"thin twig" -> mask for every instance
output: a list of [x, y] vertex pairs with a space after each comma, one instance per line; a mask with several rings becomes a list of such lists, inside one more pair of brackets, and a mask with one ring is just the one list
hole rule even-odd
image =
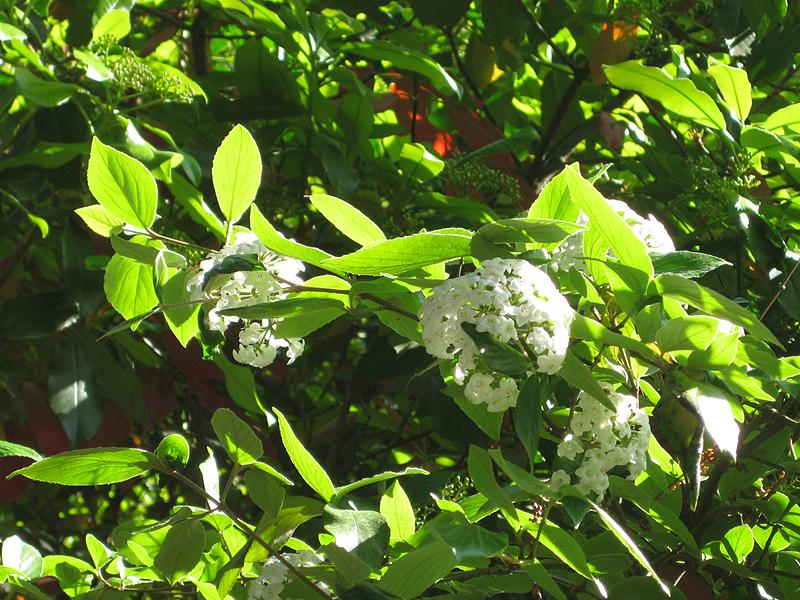
[[780, 285], [759, 317], [759, 320], [763, 320], [767, 313], [783, 292], [787, 289], [788, 283], [797, 270], [800, 265], [800, 260], [798, 260]]

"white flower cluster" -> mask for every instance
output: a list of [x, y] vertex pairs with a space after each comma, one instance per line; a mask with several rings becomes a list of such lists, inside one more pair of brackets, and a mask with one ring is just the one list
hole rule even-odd
[[501, 412], [517, 404], [518, 386], [513, 378], [479, 369], [479, 349], [462, 327], [463, 323], [474, 324], [478, 332], [487, 332], [500, 341], [516, 345], [521, 341], [528, 345], [537, 360], [535, 371], [554, 374], [561, 368], [568, 347], [570, 328], [574, 313], [566, 300], [546, 274], [526, 261], [513, 259], [490, 259], [474, 272], [452, 279], [433, 289], [433, 293], [423, 301], [420, 310], [423, 340], [429, 354], [444, 359], [458, 358], [453, 379], [461, 386], [466, 382], [465, 395], [474, 404], [486, 404], [489, 411]]
[[[283, 590], [288, 578], [289, 568], [272, 556], [264, 564], [258, 577], [252, 580], [248, 586], [248, 600], [280, 600]], [[296, 567], [305, 567], [321, 563], [321, 557], [309, 551], [304, 550], [294, 554], [285, 555], [286, 560]]]
[[[608, 383], [600, 383], [616, 410], [612, 411], [585, 392], [581, 392], [570, 425], [570, 431], [557, 448], [558, 456], [580, 464], [574, 471], [576, 489], [587, 495], [592, 494], [601, 502], [609, 485], [608, 472], [619, 466], [628, 470], [628, 479], [635, 480], [645, 468], [650, 436], [649, 417], [639, 406], [635, 397], [617, 392]], [[563, 485], [573, 483], [573, 477], [563, 469], [554, 471], [550, 486], [557, 491]]]
[[[207, 322], [210, 329], [223, 333], [231, 324], [243, 321], [239, 317], [219, 315], [219, 311], [277, 300], [285, 297], [285, 288], [290, 285], [303, 283], [298, 273], [304, 270], [304, 265], [298, 260], [278, 255], [270, 251], [251, 232], [239, 231], [234, 237], [233, 243], [209, 254], [199, 265], [197, 270], [187, 281], [187, 289], [192, 299], [209, 298], [217, 301], [207, 314]], [[245, 323], [239, 334], [239, 348], [233, 352], [234, 359], [261, 369], [273, 362], [280, 348], [285, 348], [290, 363], [304, 351], [303, 339], [282, 339], [274, 336], [279, 319], [264, 319]], [[243, 260], [254, 256], [264, 270], [244, 270], [231, 273], [218, 273], [214, 271], [227, 259], [239, 257]]]
[[[675, 246], [664, 225], [651, 214], [646, 218], [641, 216], [624, 202], [619, 200], [611, 199], [607, 201], [615, 211], [626, 223], [643, 243], [649, 253], [666, 253], [675, 251]], [[582, 259], [584, 232], [580, 231], [567, 237], [552, 251], [550, 256], [552, 268], [557, 271], [567, 271], [572, 267], [585, 272], [586, 267]], [[588, 224], [588, 219], [582, 211], [578, 218], [577, 223], [583, 225]]]

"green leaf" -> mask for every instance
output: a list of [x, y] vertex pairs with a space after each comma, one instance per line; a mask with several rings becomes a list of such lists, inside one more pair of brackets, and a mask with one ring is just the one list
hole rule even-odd
[[546, 483], [538, 479], [527, 470], [520, 467], [506, 460], [499, 449], [493, 449], [488, 451], [494, 461], [507, 477], [523, 490], [531, 494], [547, 497], [553, 497], [554, 494]]
[[520, 389], [514, 415], [514, 424], [517, 435], [526, 450], [530, 464], [534, 465], [542, 428], [542, 407], [547, 398], [549, 387], [546, 380], [542, 381], [534, 372], [524, 383]]
[[231, 224], [237, 222], [253, 202], [261, 182], [262, 164], [258, 146], [247, 129], [237, 124], [224, 139], [214, 155], [212, 170], [212, 178], [218, 204], [223, 214]]
[[33, 449], [26, 446], [14, 443], [4, 440], [0, 440], [0, 457], [5, 457], [9, 456], [30, 458], [36, 461], [42, 460], [42, 456]]
[[202, 192], [186, 179], [178, 173], [173, 171], [172, 176], [172, 182], [168, 184], [176, 202], [186, 210], [191, 219], [204, 227], [213, 234], [219, 241], [225, 242], [226, 228], [208, 204], [204, 200]]
[[302, 444], [293, 431], [287, 420], [281, 412], [273, 407], [273, 411], [277, 417], [282, 441], [291, 461], [303, 479], [320, 497], [327, 502], [333, 498], [336, 492], [330, 477]]
[[257, 469], [273, 477], [284, 484], [290, 486], [294, 485], [293, 481], [281, 473], [276, 469], [267, 463], [259, 461], [248, 466], [251, 469]]
[[384, 472], [358, 480], [352, 483], [342, 486], [336, 488], [336, 497], [341, 498], [351, 492], [366, 486], [377, 483], [394, 479], [400, 477], [412, 475], [429, 475], [429, 472], [423, 469], [415, 467], [409, 467], [400, 472], [388, 471]]
[[37, 549], [23, 541], [18, 536], [14, 535], [4, 539], [2, 543], [1, 554], [3, 566], [11, 568], [21, 573], [28, 579], [33, 580], [42, 576], [43, 568], [43, 563], [41, 555]]
[[728, 557], [732, 562], [742, 564], [754, 548], [754, 538], [752, 529], [746, 524], [742, 524], [731, 529], [725, 533], [721, 547], [722, 554]]
[[123, 448], [91, 448], [70, 451], [49, 457], [12, 473], [9, 477], [20, 475], [36, 481], [65, 485], [82, 486], [99, 485], [122, 482], [147, 472], [158, 465], [158, 458], [152, 453], [137, 449]]
[[374, 569], [379, 568], [383, 560], [390, 538], [390, 531], [386, 520], [379, 512], [362, 510], [340, 510], [329, 505], [324, 508], [323, 521], [325, 530], [334, 536], [337, 546], [352, 553]]
[[404, 600], [411, 600], [422, 596], [424, 592], [438, 581], [450, 573], [456, 564], [455, 554], [450, 545], [437, 537], [432, 537], [423, 545], [414, 549], [389, 565], [378, 583], [379, 588]]
[[[114, 255], [111, 259], [106, 268], [104, 280], [104, 289], [107, 297], [112, 306], [127, 320], [147, 313], [157, 306], [159, 301], [153, 281], [154, 271], [153, 267], [119, 255]], [[131, 328], [135, 329], [138, 322], [131, 324]]]
[[232, 460], [239, 465], [248, 465], [256, 462], [263, 453], [263, 447], [261, 441], [253, 431], [251, 427], [236, 415], [232, 410], [225, 408], [220, 408], [214, 414], [211, 421], [215, 434]]
[[377, 60], [389, 62], [393, 67], [414, 72], [428, 78], [434, 87], [439, 91], [447, 95], [461, 96], [462, 90], [458, 83], [436, 62], [423, 53], [408, 47], [396, 45], [388, 42], [375, 40], [367, 42], [356, 42], [348, 43], [339, 48], [339, 52], [355, 54], [371, 60]]
[[94, 577], [92, 565], [80, 559], [70, 556], [53, 554], [43, 558], [43, 576], [48, 576], [56, 578], [62, 591], [71, 598], [82, 597], [91, 587], [91, 583]]
[[94, 42], [104, 36], [110, 36], [115, 40], [119, 40], [127, 36], [131, 29], [130, 15], [128, 11], [120, 8], [111, 10], [104, 14], [95, 24], [92, 33], [92, 41]]
[[97, 392], [90, 364], [77, 344], [72, 340], [64, 340], [55, 350], [53, 366], [50, 370], [48, 381], [49, 403], [54, 413], [58, 418], [73, 446], [88, 439], [97, 432], [102, 420], [102, 409]]
[[115, 216], [100, 204], [75, 209], [75, 211], [92, 231], [104, 237], [110, 237], [112, 233], [120, 231], [124, 225], [124, 221]]
[[608, 528], [626, 548], [633, 557], [648, 573], [659, 585], [666, 595], [670, 595], [669, 589], [654, 570], [645, 556], [631, 537], [604, 509], [595, 503], [591, 502], [592, 507], [596, 510], [599, 515]]
[[561, 378], [574, 388], [584, 391], [611, 410], [616, 410], [607, 395], [592, 374], [588, 367], [572, 352], [568, 351], [561, 369], [557, 374]]
[[662, 526], [676, 535], [695, 555], [699, 556], [700, 551], [692, 534], [677, 514], [655, 499], [631, 482], [611, 474], [609, 478], [610, 484], [609, 489], [612, 496], [626, 499], [639, 508], [643, 513]]
[[762, 323], [750, 312], [729, 299], [714, 291], [700, 285], [695, 282], [676, 275], [664, 274], [655, 279], [655, 289], [662, 295], [676, 299], [715, 317], [726, 320], [743, 327], [756, 339], [766, 341], [782, 347], [782, 345], [766, 326]]
[[567, 598], [549, 574], [547, 569], [537, 559], [532, 563], [525, 564], [521, 566], [522, 570], [528, 573], [534, 582], [545, 591], [557, 600], [567, 600]]
[[346, 587], [349, 588], [368, 577], [372, 571], [371, 567], [354, 554], [345, 550], [334, 543], [330, 543], [320, 547], [320, 549], [331, 562], [335, 568], [337, 573], [346, 581]]
[[430, 152], [426, 147], [419, 143], [407, 143], [403, 145], [397, 158], [397, 163], [403, 174], [409, 178], [413, 178], [422, 181], [429, 181], [441, 173], [445, 165], [443, 161], [436, 155]]
[[[200, 327], [198, 317], [201, 308], [199, 304], [189, 304], [164, 310], [164, 315], [170, 329], [182, 346], [186, 347], [191, 339], [195, 337], [199, 332]], [[162, 286], [163, 301], [165, 305], [180, 304], [189, 300], [186, 284], [189, 274], [185, 271], [179, 271], [167, 280]]]
[[221, 316], [235, 316], [251, 320], [264, 319], [283, 318], [298, 316], [313, 318], [317, 312], [328, 313], [334, 309], [340, 314], [344, 314], [342, 301], [331, 298], [291, 298], [274, 301], [218, 311]]
[[780, 109], [774, 112], [761, 124], [763, 128], [773, 132], [786, 133], [796, 133], [800, 132], [800, 103], [795, 103]]
[[153, 562], [153, 566], [163, 574], [172, 585], [187, 575], [202, 559], [205, 545], [205, 535], [204, 528], [201, 522], [197, 520], [186, 520], [173, 525], [169, 530]]
[[[154, 265], [159, 254], [160, 249], [152, 245], [147, 244], [148, 239], [143, 236], [136, 236], [129, 240], [116, 235], [112, 233], [110, 240], [112, 248], [120, 255], [144, 264], [152, 266]], [[185, 261], [184, 264], [179, 266], [185, 266]]]
[[263, 471], [250, 468], [245, 474], [245, 484], [248, 494], [254, 503], [267, 515], [276, 518], [283, 504], [285, 496], [285, 491], [279, 480]]
[[253, 371], [247, 366], [228, 360], [224, 354], [218, 353], [213, 358], [214, 362], [223, 371], [225, 379], [225, 388], [230, 398], [239, 406], [252, 413], [263, 413], [263, 406], [258, 397]]
[[577, 573], [587, 579], [594, 580], [588, 566], [584, 552], [574, 537], [550, 521], [526, 524], [526, 528], [530, 531], [531, 535], [538, 536], [541, 544]]
[[596, 321], [582, 315], [575, 313], [571, 326], [570, 338], [575, 339], [589, 340], [607, 345], [611, 345], [637, 352], [645, 357], [651, 356], [653, 353], [645, 344], [640, 341], [621, 334], [614, 333]]
[[380, 499], [380, 512], [387, 521], [390, 531], [390, 541], [393, 543], [406, 540], [414, 534], [416, 529], [416, 520], [413, 508], [408, 497], [398, 481], [394, 481]]
[[700, 316], [684, 316], [671, 319], [657, 331], [655, 340], [662, 352], [671, 352], [677, 350], [694, 350], [707, 348], [717, 334], [719, 320], [712, 317]]
[[86, 154], [89, 149], [89, 144], [85, 142], [69, 143], [40, 141], [30, 150], [5, 159], [0, 161], [0, 170], [8, 169], [23, 166], [34, 166], [46, 169], [55, 169], [64, 165], [71, 161], [76, 157]]
[[476, 325], [464, 322], [460, 325], [473, 341], [478, 349], [480, 357], [490, 369], [498, 371], [505, 374], [516, 375], [524, 373], [532, 367], [526, 356], [508, 344], [499, 341], [487, 332], [479, 332]]
[[[739, 426], [736, 420], [731, 405], [731, 401], [723, 391], [713, 385], [703, 382], [694, 382], [695, 386], [685, 390], [683, 396], [695, 409], [703, 422], [707, 432], [721, 450], [728, 453], [736, 461], [740, 430]], [[692, 381], [687, 378], [682, 381]]]
[[505, 412], [489, 412], [485, 403], [476, 404], [467, 399], [464, 394], [464, 388], [450, 381], [442, 393], [452, 398], [460, 409], [489, 437], [493, 440], [499, 439]]
[[559, 242], [570, 234], [583, 229], [581, 225], [575, 223], [543, 218], [515, 218], [498, 220], [483, 226], [475, 233], [475, 238], [480, 237], [493, 244], [523, 242], [532, 242], [545, 245]]
[[333, 258], [330, 254], [314, 247], [307, 246], [286, 238], [275, 229], [254, 204], [250, 212], [250, 226], [252, 230], [263, 244], [275, 252], [285, 255], [322, 268], [328, 268], [322, 264], [327, 259]]
[[649, 277], [653, 277], [653, 267], [644, 244], [636, 235], [609, 203], [591, 183], [583, 178], [576, 166], [569, 166], [564, 169], [565, 182], [570, 191], [573, 202], [585, 213], [589, 220], [589, 228], [600, 235], [618, 258], [622, 264], [642, 272]]
[[376, 242], [384, 241], [386, 237], [376, 224], [359, 210], [343, 200], [326, 194], [313, 194], [308, 198], [314, 207], [343, 234], [362, 246], [366, 246]]
[[365, 275], [398, 274], [452, 259], [470, 255], [470, 234], [464, 230], [464, 234], [425, 232], [379, 242], [350, 254], [325, 260], [323, 264], [324, 268], [339, 270], [351, 273]]
[[456, 559], [459, 564], [476, 559], [481, 560], [501, 554], [508, 546], [508, 537], [506, 533], [492, 531], [483, 527], [469, 522], [462, 513], [449, 512], [444, 514], [429, 521], [425, 527], [436, 532], [456, 552]]
[[470, 445], [467, 464], [469, 473], [476, 490], [497, 506], [511, 526], [516, 530], [519, 526], [516, 509], [510, 498], [497, 482], [494, 474], [493, 463], [491, 458], [487, 451], [474, 445]]
[[16, 39], [17, 40], [24, 40], [28, 37], [23, 31], [14, 26], [7, 23], [0, 23], [0, 42], [4, 42]]
[[160, 458], [165, 460], [171, 465], [179, 468], [185, 466], [188, 461], [190, 453], [189, 445], [186, 439], [182, 434], [174, 433], [164, 437], [155, 450], [155, 454]]
[[137, 160], [102, 143], [98, 138], [93, 138], [87, 173], [89, 189], [97, 201], [110, 213], [126, 223], [142, 229], [148, 229], [155, 220], [158, 194], [156, 181], [146, 167]]
[[714, 101], [708, 94], [697, 89], [694, 83], [689, 79], [676, 79], [670, 76], [662, 68], [644, 66], [638, 59], [617, 64], [604, 66], [605, 73], [612, 84], [624, 89], [629, 89], [661, 102], [666, 109], [700, 125], [724, 131], [726, 127], [724, 117]]
[[725, 101], [742, 122], [749, 116], [752, 105], [752, 89], [746, 71], [741, 69], [722, 64], [716, 64], [709, 67], [708, 71], [715, 81]]
[[572, 223], [576, 222], [580, 213], [580, 207], [572, 201], [571, 192], [566, 177], [566, 169], [559, 173], [547, 183], [531, 206], [527, 215], [529, 219], [550, 219]]
[[682, 251], [661, 254], [656, 252], [650, 255], [656, 275], [669, 273], [692, 279], [700, 277], [722, 266], [731, 266], [729, 262], [718, 257], [698, 252]]
[[39, 78], [23, 67], [16, 67], [15, 72], [16, 83], [24, 97], [39, 106], [46, 107], [55, 107], [62, 104], [71, 98], [77, 89], [76, 85], [54, 81], [50, 81]]

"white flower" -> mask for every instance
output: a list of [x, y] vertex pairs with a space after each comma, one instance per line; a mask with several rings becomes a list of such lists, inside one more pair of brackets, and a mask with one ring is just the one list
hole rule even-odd
[[[511, 259], [492, 259], [486, 261], [475, 272], [452, 279], [433, 289], [433, 293], [422, 302], [419, 314], [422, 322], [422, 335], [427, 351], [434, 356], [444, 359], [457, 358], [454, 376], [455, 383], [463, 385], [478, 366], [478, 348], [461, 326], [465, 323], [473, 324], [479, 332], [489, 333], [499, 341], [516, 345], [524, 340], [536, 357], [535, 371], [554, 374], [561, 368], [569, 342], [569, 332], [574, 313], [564, 297], [545, 273], [526, 261]], [[496, 378], [489, 376], [470, 380], [468, 397], [472, 402], [489, 404], [491, 410], [500, 411], [516, 404], [517, 386], [510, 377]]]
[[[207, 313], [207, 326], [214, 331], [225, 332], [229, 326], [242, 320], [238, 317], [221, 315], [220, 311], [278, 300], [286, 297], [286, 287], [302, 283], [299, 273], [304, 270], [303, 264], [298, 260], [275, 254], [268, 249], [250, 231], [238, 231], [234, 237], [234, 242], [208, 255], [198, 266], [192, 276], [187, 279], [187, 289], [192, 299], [205, 298], [217, 301]], [[279, 348], [285, 348], [290, 363], [303, 353], [303, 339], [283, 339], [275, 337], [274, 330], [280, 319], [247, 322], [239, 334], [239, 348], [233, 351], [234, 358], [241, 363], [262, 368], [274, 362]], [[230, 257], [241, 257], [241, 260], [255, 262], [259, 270], [241, 270], [230, 273], [218, 272], [218, 268]]]
[[557, 470], [553, 472], [550, 481], [550, 486], [554, 491], [558, 491], [562, 486], [570, 484], [571, 479], [569, 474], [568, 474], [563, 470]]
[[557, 448], [557, 456], [579, 463], [573, 474], [577, 477], [576, 488], [585, 494], [595, 496], [601, 502], [609, 486], [608, 472], [615, 468], [622, 468], [628, 471], [628, 479], [635, 480], [645, 468], [650, 437], [649, 417], [639, 406], [635, 397], [617, 392], [608, 383], [600, 383], [615, 409], [611, 410], [585, 392], [581, 392], [570, 423], [569, 432]]
[[[289, 575], [289, 568], [272, 556], [264, 564], [258, 577], [252, 580], [248, 586], [248, 600], [279, 600]], [[293, 554], [285, 555], [284, 558], [295, 567], [304, 567], [311, 566], [321, 563], [322, 557], [310, 551], [304, 550]]]
[[[666, 253], [675, 251], [675, 246], [665, 227], [656, 217], [651, 214], [646, 218], [641, 216], [624, 202], [619, 200], [609, 199], [608, 203], [632, 230], [636, 237], [642, 241], [649, 253]], [[550, 252], [551, 268], [556, 271], [566, 271], [573, 267], [585, 273], [587, 269], [583, 259], [584, 253], [583, 247], [584, 237], [584, 231], [579, 231], [568, 236], [554, 249]], [[578, 224], [584, 225], [588, 224], [588, 219], [582, 211], [577, 220]]]
[[474, 404], [486, 403], [488, 412], [502, 412], [516, 405], [518, 390], [516, 382], [510, 377], [498, 377], [491, 374], [478, 372], [471, 375], [465, 386], [464, 392], [467, 399]]

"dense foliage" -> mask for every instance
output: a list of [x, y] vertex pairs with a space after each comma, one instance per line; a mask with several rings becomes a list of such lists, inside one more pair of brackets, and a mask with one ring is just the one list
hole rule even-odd
[[0, 585], [23, 598], [320, 598], [796, 598], [800, 593], [800, 487], [797, 456], [800, 376], [800, 159], [800, 10], [785, 0], [405, 0], [401, 1], [229, 0], [2, 0], [0, 4], [0, 349], [0, 474]]

